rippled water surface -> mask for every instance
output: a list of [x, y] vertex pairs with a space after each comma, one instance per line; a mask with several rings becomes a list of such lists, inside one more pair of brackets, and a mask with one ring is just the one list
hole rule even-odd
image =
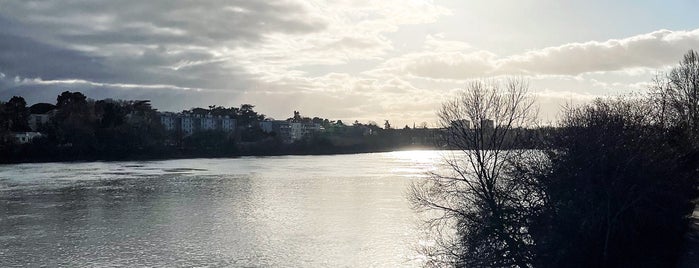
[[27, 266], [95, 266], [217, 267], [221, 266], [270, 267], [386, 267], [419, 266], [422, 260], [415, 250], [422, 236], [419, 230], [417, 216], [410, 208], [406, 197], [409, 184], [435, 168], [443, 153], [436, 151], [407, 151], [403, 152], [326, 156], [292, 156], [226, 159], [194, 159], [161, 161], [25, 164], [0, 166], [0, 267]]

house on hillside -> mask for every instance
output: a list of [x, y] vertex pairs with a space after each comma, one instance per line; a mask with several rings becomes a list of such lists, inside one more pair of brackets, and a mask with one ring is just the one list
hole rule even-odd
[[48, 124], [51, 118], [55, 115], [56, 109], [55, 105], [47, 103], [38, 103], [29, 107], [30, 114], [28, 120], [28, 124], [32, 131], [38, 131], [41, 126]]

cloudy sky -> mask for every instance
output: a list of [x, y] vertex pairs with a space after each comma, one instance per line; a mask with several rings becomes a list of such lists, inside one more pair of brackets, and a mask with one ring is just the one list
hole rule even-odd
[[526, 77], [538, 98], [543, 120], [554, 120], [560, 104], [583, 102], [597, 96], [607, 96], [643, 90], [654, 75], [677, 63], [685, 51], [699, 48], [699, 1], [681, 1], [518, 1], [338, 0], [334, 1], [296, 0], [261, 1], [257, 0], [148, 0], [99, 1], [95, 0], [0, 0], [0, 98], [5, 100], [14, 95], [24, 96], [30, 102], [54, 102], [56, 95], [65, 90], [79, 90], [92, 98], [151, 99], [158, 110], [176, 111], [197, 106], [255, 104], [261, 112], [279, 119], [290, 117], [295, 109], [305, 115], [363, 122], [389, 120], [395, 125], [435, 121], [435, 112], [442, 102], [473, 79], [513, 75]]

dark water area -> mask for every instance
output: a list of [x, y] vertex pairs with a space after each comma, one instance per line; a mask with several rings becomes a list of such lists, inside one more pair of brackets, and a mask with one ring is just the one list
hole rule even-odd
[[411, 209], [406, 197], [408, 185], [436, 168], [441, 156], [440, 151], [407, 151], [401, 152], [324, 156], [251, 157], [231, 159], [193, 159], [135, 162], [54, 163], [5, 165], [0, 166], [0, 267], [62, 266], [67, 267], [143, 266], [156, 267], [228, 266], [239, 267], [391, 267], [420, 266], [424, 259], [414, 250], [423, 242], [417, 215]]

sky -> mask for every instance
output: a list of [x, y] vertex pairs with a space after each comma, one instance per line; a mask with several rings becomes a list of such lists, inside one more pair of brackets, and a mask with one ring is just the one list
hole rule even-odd
[[554, 121], [562, 105], [583, 103], [592, 99], [644, 91], [655, 76], [676, 65], [688, 49], [699, 49], [699, 1], [584, 1], [522, 0], [518, 1], [422, 0], [340, 1], [289, 0], [266, 1], [252, 0], [130, 0], [114, 1], [92, 0], [0, 0], [0, 99], [6, 100], [15, 95], [23, 96], [30, 103], [55, 101], [57, 95], [66, 90], [83, 92], [92, 99], [149, 99], [160, 111], [175, 111], [212, 105], [231, 107], [246, 103], [256, 105], [256, 110], [276, 119], [291, 118], [295, 109], [303, 115], [362, 122], [388, 120], [395, 126], [427, 123], [434, 126], [439, 106], [474, 80], [522, 77], [528, 81], [530, 90], [536, 97], [542, 121]]

